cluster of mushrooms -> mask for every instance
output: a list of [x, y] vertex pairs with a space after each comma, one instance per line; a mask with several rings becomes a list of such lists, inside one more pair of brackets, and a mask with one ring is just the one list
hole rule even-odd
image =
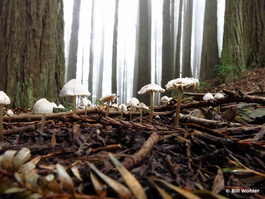
[[[73, 105], [73, 113], [76, 114], [76, 106], [77, 97], [84, 97], [80, 103], [78, 108], [85, 108], [85, 115], [88, 107], [91, 105], [91, 101], [87, 99], [91, 94], [87, 89], [80, 81], [76, 79], [72, 79], [65, 84], [61, 90], [59, 96], [62, 97], [71, 96]], [[198, 88], [199, 84], [198, 79], [185, 77], [187, 78], [179, 78], [169, 81], [166, 85], [166, 90], [171, 91], [178, 91], [178, 96], [176, 110], [176, 115], [173, 126], [176, 127], [179, 123], [179, 116], [182, 97], [184, 90], [194, 90]], [[61, 105], [57, 106], [55, 103], [51, 102], [44, 98], [42, 98], [35, 103], [32, 110], [36, 113], [42, 114], [41, 121], [41, 131], [45, 130], [44, 129], [45, 119], [45, 114], [52, 113], [54, 109], [61, 109], [65, 108]], [[147, 84], [141, 88], [138, 92], [139, 95], [150, 94], [150, 107], [149, 121], [152, 122], [154, 109], [153, 100], [154, 93], [162, 93], [166, 91], [157, 84]], [[10, 104], [10, 100], [8, 96], [2, 91], [0, 91], [0, 142], [4, 141], [3, 140], [3, 122], [2, 118], [3, 112], [3, 106]], [[143, 110], [149, 109], [144, 103], [140, 103], [137, 98], [134, 97], [127, 103], [130, 108], [130, 121], [132, 118], [132, 112], [136, 110], [137, 107], [140, 111], [140, 121], [142, 124], [142, 114]], [[101, 98], [100, 100], [104, 105], [106, 102], [106, 115], [108, 117], [111, 103], [113, 103], [118, 96], [115, 94], [111, 94]], [[124, 104], [120, 104], [117, 108], [121, 113], [121, 120], [123, 115], [127, 110], [127, 106]], [[161, 103], [168, 103], [172, 98], [165, 96], [161, 98]]]

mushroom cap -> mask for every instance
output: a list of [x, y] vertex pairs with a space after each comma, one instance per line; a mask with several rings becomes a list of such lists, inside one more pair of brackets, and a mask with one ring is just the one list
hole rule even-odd
[[120, 104], [118, 107], [118, 111], [122, 111], [123, 112], [127, 111], [127, 106], [124, 104]]
[[61, 104], [59, 104], [57, 108], [60, 109], [64, 109], [65, 107]]
[[162, 99], [160, 101], [163, 103], [169, 103], [170, 101], [171, 99], [172, 101], [172, 97], [164, 96], [160, 98]]
[[10, 104], [10, 98], [7, 96], [5, 92], [1, 91], [0, 92], [0, 104], [6, 105]]
[[215, 99], [220, 99], [224, 97], [225, 96], [221, 93], [216, 93], [214, 96]]
[[138, 105], [138, 108], [143, 109], [149, 110], [148, 109], [150, 108], [147, 106], [142, 102]]
[[203, 100], [206, 101], [211, 100], [209, 99], [214, 99], [213, 95], [211, 93], [207, 93], [203, 96]]
[[155, 92], [161, 92], [161, 93], [165, 92], [165, 89], [164, 89], [158, 85], [156, 84], [148, 84], [144, 86], [139, 90], [141, 91], [138, 91], [138, 94], [141, 95], [148, 93]]
[[140, 103], [138, 99], [134, 97], [130, 99], [128, 103], [128, 106], [133, 107], [135, 107]]
[[9, 116], [13, 116], [14, 115], [13, 111], [9, 109], [10, 110], [7, 110], [6, 114]]
[[83, 98], [80, 103], [79, 106], [80, 108], [84, 108], [91, 105], [91, 101], [86, 98]]
[[198, 88], [199, 86], [199, 81], [198, 79], [185, 77], [186, 78], [179, 78], [169, 81], [165, 87], [167, 88], [165, 89], [169, 91], [176, 90], [194, 90]]
[[46, 114], [47, 113], [53, 113], [53, 107], [51, 103], [45, 98], [43, 98], [39, 100], [34, 104], [33, 109], [33, 111], [36, 113]]
[[118, 97], [115, 93], [113, 94], [109, 94], [104, 97], [100, 98], [100, 101], [104, 103], [107, 102], [112, 102]]
[[90, 96], [91, 94], [87, 89], [80, 81], [81, 80], [74, 79], [72, 79], [68, 81], [62, 88], [59, 95], [60, 97], [71, 96]]
[[55, 102], [50, 102], [53, 107], [53, 108], [57, 108], [58, 107]]

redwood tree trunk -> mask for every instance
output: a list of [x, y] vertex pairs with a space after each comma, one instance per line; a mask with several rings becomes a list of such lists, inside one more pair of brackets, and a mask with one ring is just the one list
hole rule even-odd
[[1, 76], [0, 81], [0, 90], [4, 90], [9, 96], [11, 100], [12, 106], [17, 106], [32, 107], [36, 100], [44, 97], [51, 101], [59, 102], [58, 94], [64, 82], [64, 70], [65, 65], [64, 54], [64, 40], [63, 33], [64, 29], [63, 14], [63, 5], [62, 0], [22, 0], [18, 1], [2, 0], [0, 3], [0, 58], [0, 72]]

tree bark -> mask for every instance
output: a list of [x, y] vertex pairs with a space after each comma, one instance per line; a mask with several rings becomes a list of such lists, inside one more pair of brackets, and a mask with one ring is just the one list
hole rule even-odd
[[190, 77], [192, 76], [191, 65], [191, 46], [192, 20], [193, 1], [191, 0], [186, 0], [186, 2], [184, 5], [184, 16], [183, 35], [183, 39], [182, 46], [183, 50], [182, 57], [182, 77]]
[[232, 1], [226, 1], [225, 22], [224, 26], [224, 30], [223, 49], [221, 59], [221, 66], [236, 66], [239, 73], [246, 68], [265, 67], [265, 61], [264, 57], [265, 51], [265, 32], [264, 28], [265, 20], [265, 2], [262, 0], [236, 0]]
[[218, 54], [217, 33], [217, 1], [207, 0], [206, 0], [205, 5], [205, 14], [204, 19], [203, 38], [202, 51], [201, 60], [201, 67], [200, 80], [205, 80], [213, 78], [215, 76], [214, 71], [215, 68], [218, 63]]
[[[136, 87], [137, 88], [133, 90], [137, 92], [145, 85], [151, 83], [151, 30], [151, 15], [150, 0], [143, 0], [139, 1], [139, 33], [138, 54], [138, 65], [136, 71], [137, 80], [135, 83]], [[148, 104], [149, 102], [149, 95], [138, 95], [138, 99], [142, 102]]]
[[180, 66], [181, 68], [180, 62], [181, 46], [182, 28], [182, 20], [183, 4], [183, 0], [180, 0], [179, 5], [179, 10], [178, 14], [179, 12], [178, 21], [178, 30], [176, 42], [176, 48], [175, 65], [175, 72], [176, 78], [180, 77]]
[[118, 29], [118, 16], [119, 4], [119, 0], [116, 0], [115, 6], [114, 23], [113, 39], [112, 62], [112, 84], [112, 88], [111, 86], [112, 93], [117, 93], [117, 47]]
[[[170, 13], [170, 0], [164, 0], [163, 7], [163, 31], [162, 50], [162, 80], [161, 84], [163, 88], [167, 83], [169, 80], [173, 79], [172, 61], [171, 57], [172, 51], [173, 50], [171, 44], [171, 35], [173, 33], [169, 30], [171, 30]], [[169, 91], [164, 94], [168, 95]]]
[[71, 31], [71, 35], [69, 49], [67, 73], [67, 82], [72, 79], [76, 79], [77, 63], [78, 42], [79, 32], [79, 18], [80, 14], [81, 0], [75, 0], [73, 6], [73, 17]]
[[1, 76], [0, 83], [0, 90], [4, 90], [9, 96], [11, 100], [11, 106], [15, 106], [32, 107], [36, 100], [44, 97], [51, 101], [59, 102], [59, 93], [61, 88], [64, 83], [65, 62], [64, 57], [64, 39], [63, 34], [64, 30], [63, 13], [63, 4], [62, 0], [37, 0], [33, 1], [29, 0], [19, 1], [2, 0], [0, 3], [0, 58], [0, 72]]

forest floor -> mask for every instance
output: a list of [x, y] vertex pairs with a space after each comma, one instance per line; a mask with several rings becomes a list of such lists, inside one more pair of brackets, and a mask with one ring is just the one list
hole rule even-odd
[[[228, 83], [201, 90], [197, 93], [186, 93], [181, 109], [180, 122], [179, 127], [173, 127], [172, 123], [176, 101], [156, 107], [153, 120], [149, 122], [148, 112], [144, 113], [143, 122], [140, 123], [139, 112], [134, 112], [132, 121], [129, 112], [125, 113], [121, 120], [119, 111], [111, 110], [109, 117], [105, 117], [105, 112], [103, 108], [87, 109], [87, 116], [84, 109], [78, 111], [77, 116], [70, 112], [55, 113], [46, 115], [45, 131], [41, 132], [39, 128], [41, 116], [21, 108], [14, 109], [15, 116], [9, 117], [4, 115], [4, 141], [0, 145], [0, 198], [123, 198], [176, 198], [201, 199], [208, 198], [212, 199], [235, 198], [252, 199], [265, 198], [265, 96], [265, 69], [255, 69], [246, 72], [240, 77]], [[217, 93], [221, 91], [225, 94], [224, 98], [205, 101], [201, 100], [205, 92]]]

